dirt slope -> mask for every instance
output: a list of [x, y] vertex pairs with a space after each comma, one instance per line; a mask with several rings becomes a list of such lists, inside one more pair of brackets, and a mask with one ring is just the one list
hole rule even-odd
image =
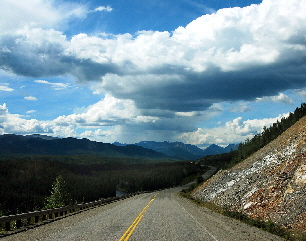
[[240, 211], [254, 218], [258, 218], [266, 221], [271, 220], [288, 228], [306, 232], [306, 117], [304, 117], [275, 140], [260, 150], [244, 161], [229, 170], [221, 170], [210, 179], [194, 191], [191, 195], [196, 199], [206, 201], [210, 201], [220, 206], [227, 206], [232, 210]]

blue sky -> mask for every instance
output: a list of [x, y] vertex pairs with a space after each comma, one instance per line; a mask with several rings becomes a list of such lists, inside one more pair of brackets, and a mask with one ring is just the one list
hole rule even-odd
[[222, 145], [240, 142], [262, 130], [263, 126], [267, 126], [286, 115], [306, 100], [306, 29], [306, 0], [279, 1], [267, 0], [260, 1], [224, 0], [197, 1], [191, 0], [166, 1], [162, 0], [143, 1], [139, 0], [86, 1], [26, 0], [0, 0], [3, 11], [0, 17], [0, 134], [14, 133], [23, 135], [36, 133], [61, 137], [71, 136], [106, 142], [136, 143], [143, 140], [164, 141], [180, 141], [204, 147], [212, 143]]

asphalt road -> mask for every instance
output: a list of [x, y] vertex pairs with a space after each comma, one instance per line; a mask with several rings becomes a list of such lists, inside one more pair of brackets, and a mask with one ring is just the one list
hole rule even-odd
[[152, 193], [142, 194], [134, 197], [77, 214], [63, 219], [3, 238], [3, 240], [66, 240], [105, 240], [109, 241], [116, 240], [173, 240], [177, 241], [214, 240], [283, 240], [278, 237], [270, 234], [227, 217], [220, 215], [202, 207], [200, 207], [188, 200], [176, 194], [183, 188], [179, 187]]

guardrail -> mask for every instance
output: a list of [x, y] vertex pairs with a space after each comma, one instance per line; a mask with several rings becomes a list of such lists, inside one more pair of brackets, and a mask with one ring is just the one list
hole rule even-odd
[[[58, 208], [37, 211], [13, 215], [5, 216], [0, 217], [0, 223], [5, 223], [4, 231], [10, 231], [14, 228], [18, 229], [25, 225], [31, 225], [32, 223], [37, 224], [41, 221], [45, 221], [54, 220], [57, 218], [66, 216], [68, 214], [75, 214], [82, 211], [102, 205], [107, 204], [136, 195], [137, 194], [130, 194], [120, 197], [113, 197], [87, 203], [81, 204], [76, 204]], [[14, 227], [11, 226], [12, 222], [16, 222], [15, 223]], [[24, 219], [24, 223], [22, 222]]]

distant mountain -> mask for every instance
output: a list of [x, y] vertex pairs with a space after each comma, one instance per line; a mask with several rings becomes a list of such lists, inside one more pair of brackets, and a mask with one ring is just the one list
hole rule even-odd
[[0, 155], [11, 155], [15, 154], [30, 155], [99, 155], [111, 157], [118, 157], [122, 158], [126, 157], [133, 158], [158, 159], [170, 159], [165, 154], [159, 153], [151, 149], [147, 149], [136, 145], [117, 146], [113, 144], [91, 141], [87, 139], [78, 139], [69, 137], [67, 138], [58, 138], [36, 135], [32, 135], [26, 136], [10, 134], [6, 134], [4, 135], [0, 135]]
[[210, 155], [214, 155], [218, 154], [227, 153], [234, 150], [237, 150], [238, 145], [236, 144], [229, 144], [228, 146], [224, 147], [219, 146], [214, 144], [211, 145], [204, 150], [204, 156]]
[[[142, 142], [135, 143], [135, 145], [154, 150], [169, 156], [178, 158], [183, 159], [195, 160], [203, 157], [209, 155], [213, 155], [217, 154], [226, 153], [236, 149], [237, 145], [233, 144], [231, 144], [224, 148], [214, 144], [211, 145], [205, 149], [204, 150], [194, 145], [189, 144], [185, 144], [181, 142], [171, 142], [163, 141], [165, 142], [145, 141], [140, 141]], [[127, 145], [121, 143], [115, 142], [114, 144], [118, 146], [122, 146]]]

